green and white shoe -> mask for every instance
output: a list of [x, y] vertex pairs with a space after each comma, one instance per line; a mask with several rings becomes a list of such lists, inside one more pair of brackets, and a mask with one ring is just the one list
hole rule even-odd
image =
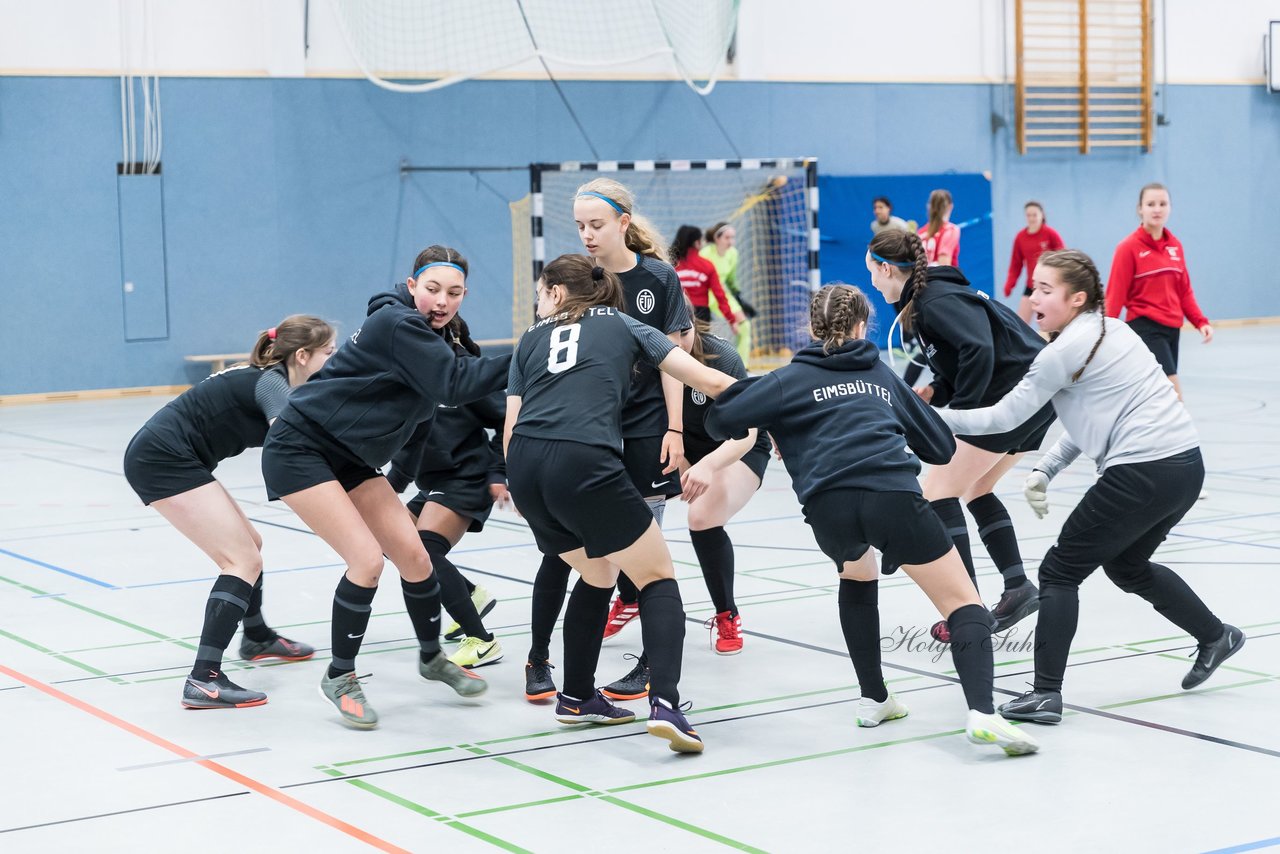
[[966, 735], [971, 743], [982, 745], [994, 745], [999, 747], [1009, 756], [1032, 754], [1040, 749], [1039, 743], [1023, 728], [1008, 722], [998, 714], [985, 714], [971, 709], [968, 713]]
[[457, 650], [447, 658], [461, 668], [472, 668], [485, 666], [497, 663], [503, 656], [503, 651], [497, 637], [490, 641], [485, 641], [479, 638], [467, 636], [463, 638]]
[[859, 700], [856, 713], [856, 722], [859, 727], [876, 727], [881, 723], [906, 717], [909, 709], [890, 693], [885, 702], [880, 702], [864, 697]]

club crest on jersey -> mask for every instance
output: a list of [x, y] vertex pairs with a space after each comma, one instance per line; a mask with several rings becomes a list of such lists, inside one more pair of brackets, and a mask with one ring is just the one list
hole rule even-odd
[[648, 314], [652, 312], [655, 306], [655, 298], [653, 293], [649, 289], [641, 290], [637, 297], [637, 307], [640, 312], [644, 314]]
[[692, 402], [696, 405], [705, 405], [707, 401], [706, 395], [702, 392], [697, 390], [693, 390], [691, 396]]
[[1170, 245], [1168, 248], [1168, 253], [1171, 259], [1178, 260], [1178, 247]]

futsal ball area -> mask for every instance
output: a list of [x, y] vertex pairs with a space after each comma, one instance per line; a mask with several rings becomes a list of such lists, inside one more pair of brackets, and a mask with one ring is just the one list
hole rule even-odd
[[[487, 621], [507, 651], [504, 660], [480, 671], [492, 687], [480, 701], [465, 702], [415, 674], [415, 643], [394, 575], [385, 574], [359, 664], [383, 724], [372, 733], [345, 729], [316, 687], [327, 658], [331, 594], [343, 567], [283, 505], [265, 501], [256, 450], [220, 466], [217, 473], [264, 536], [265, 614], [273, 625], [320, 648], [312, 662], [250, 668], [227, 659], [228, 675], [271, 695], [267, 706], [239, 711], [189, 712], [178, 706], [211, 576], [208, 560], [132, 495], [121, 473], [121, 452], [135, 430], [164, 400], [154, 398], [7, 408], [0, 426], [0, 704], [7, 783], [0, 805], [0, 851], [174, 851], [196, 842], [264, 851], [555, 851], [589, 844], [620, 851], [984, 850], [1031, 843], [1048, 850], [1241, 851], [1275, 844], [1276, 709], [1280, 703], [1280, 583], [1274, 570], [1280, 545], [1280, 421], [1274, 404], [1280, 385], [1253, 356], [1275, 343], [1273, 330], [1225, 328], [1211, 347], [1184, 338], [1186, 400], [1204, 442], [1208, 491], [1156, 555], [1249, 637], [1245, 648], [1195, 692], [1178, 689], [1195, 643], [1097, 573], [1081, 589], [1081, 619], [1063, 692], [1070, 711], [1057, 727], [1035, 727], [1043, 751], [1016, 759], [965, 742], [963, 698], [947, 653], [920, 640], [937, 616], [916, 586], [900, 575], [880, 583], [886, 674], [911, 715], [870, 730], [853, 725], [857, 686], [838, 626], [833, 568], [817, 552], [780, 465], [772, 464], [759, 493], [731, 525], [746, 646], [740, 656], [716, 657], [701, 623], [712, 615], [678, 503], [671, 504], [665, 525], [688, 612], [682, 691], [707, 748], [696, 758], [670, 753], [638, 723], [611, 729], [568, 729], [522, 697], [530, 585], [540, 557], [520, 517], [502, 512], [453, 552], [460, 568], [501, 600]], [[1022, 500], [1019, 471], [998, 490], [1012, 512], [1031, 570], [1095, 474], [1081, 461], [1052, 483], [1050, 516], [1037, 521]], [[1019, 631], [996, 649], [998, 696], [1025, 691], [1034, 639]], [[639, 629], [631, 625], [603, 649], [600, 682], [623, 675], [640, 647]], [[980, 548], [975, 550], [984, 600], [995, 601], [999, 577]]]

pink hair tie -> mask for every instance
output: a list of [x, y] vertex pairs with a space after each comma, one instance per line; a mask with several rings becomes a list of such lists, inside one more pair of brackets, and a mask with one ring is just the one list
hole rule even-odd
[[269, 339], [273, 341], [276, 340], [277, 334], [277, 327], [273, 327], [267, 330], [267, 335]]

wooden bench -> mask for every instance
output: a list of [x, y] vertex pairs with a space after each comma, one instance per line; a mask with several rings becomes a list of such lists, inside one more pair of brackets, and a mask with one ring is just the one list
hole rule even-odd
[[204, 363], [210, 365], [210, 373], [217, 373], [225, 369], [228, 363], [247, 361], [251, 355], [247, 353], [234, 353], [232, 354], [219, 354], [189, 355], [184, 357], [184, 361], [195, 363]]

